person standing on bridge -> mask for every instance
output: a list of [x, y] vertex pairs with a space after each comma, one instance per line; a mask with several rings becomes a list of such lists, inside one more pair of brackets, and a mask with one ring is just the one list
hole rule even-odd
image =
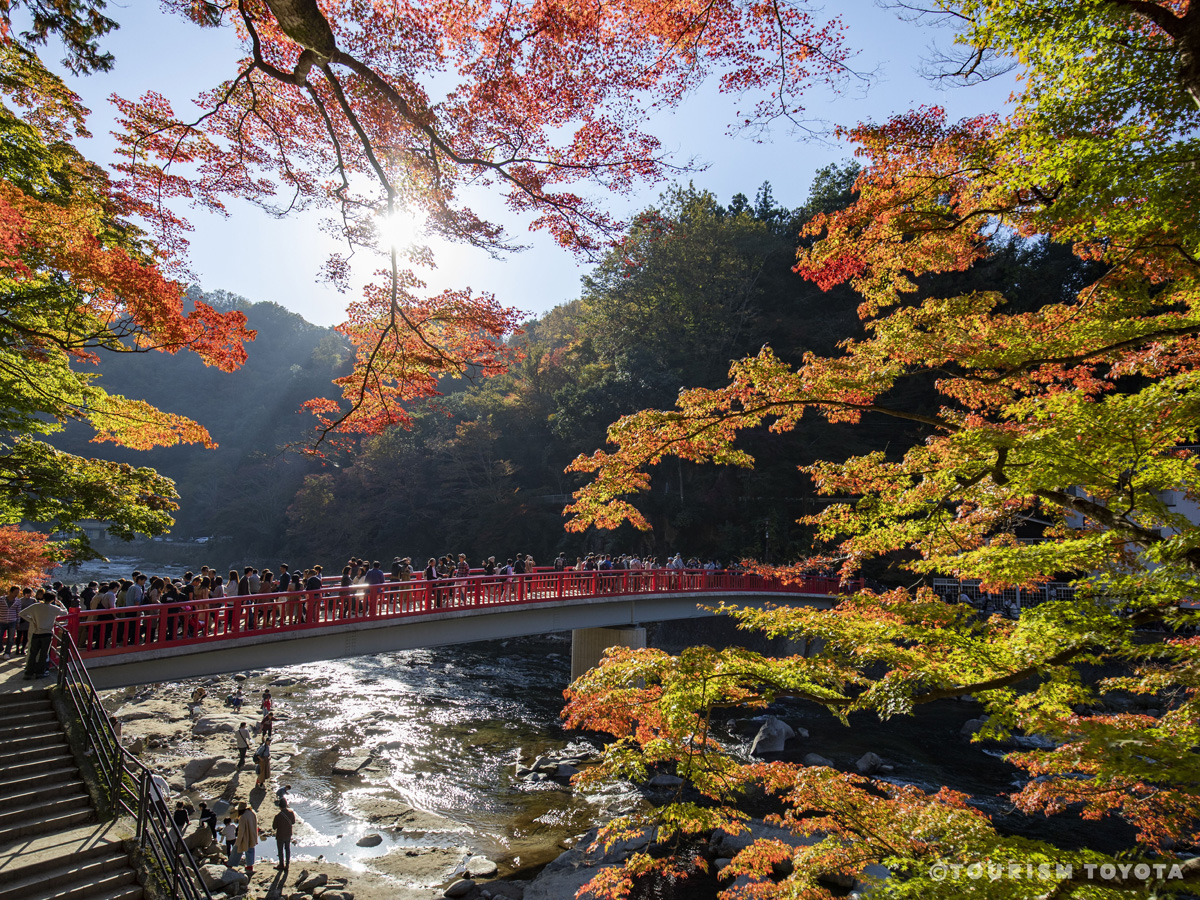
[[426, 583], [426, 600], [428, 608], [432, 608], [436, 606], [436, 588], [438, 576], [437, 566], [436, 568], [437, 560], [432, 557], [428, 559], [428, 563], [423, 572], [423, 578]]
[[524, 577], [527, 569], [526, 564], [526, 558], [524, 553], [518, 552], [512, 564], [513, 584], [516, 600], [523, 600], [525, 592]]
[[379, 602], [383, 592], [383, 586], [386, 580], [386, 576], [381, 567], [380, 561], [372, 561], [370, 569], [364, 574], [364, 583], [368, 585], [367, 606], [367, 615], [374, 615], [378, 612]]

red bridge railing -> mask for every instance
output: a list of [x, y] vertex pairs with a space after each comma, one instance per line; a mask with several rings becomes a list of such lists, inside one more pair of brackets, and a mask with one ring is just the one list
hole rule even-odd
[[838, 578], [814, 577], [788, 583], [764, 576], [730, 572], [658, 569], [579, 572], [540, 571], [514, 576], [472, 576], [426, 581], [421, 579], [377, 585], [323, 586], [321, 590], [243, 596], [187, 602], [157, 603], [106, 610], [71, 610], [64, 620], [83, 657], [90, 658], [142, 651], [158, 647], [174, 647], [368, 621], [399, 620], [454, 609], [501, 608], [579, 598], [611, 598], [669, 593], [745, 592], [830, 595], [857, 588], [857, 583], [843, 583]]

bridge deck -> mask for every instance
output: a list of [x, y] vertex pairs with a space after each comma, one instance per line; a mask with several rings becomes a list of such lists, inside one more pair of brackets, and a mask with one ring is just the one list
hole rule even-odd
[[775, 602], [827, 603], [842, 586], [834, 579], [809, 579], [794, 584], [747, 574], [655, 570], [647, 572], [540, 572], [512, 578], [477, 576], [434, 582], [414, 581], [169, 604], [153, 604], [110, 611], [71, 611], [65, 619], [99, 687], [111, 687], [357, 655], [583, 628], [633, 624], [708, 614], [698, 606], [728, 600], [747, 605]]

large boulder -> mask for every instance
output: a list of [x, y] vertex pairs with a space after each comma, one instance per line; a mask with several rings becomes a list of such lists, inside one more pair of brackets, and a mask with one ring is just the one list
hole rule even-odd
[[447, 898], [455, 898], [464, 897], [471, 892], [475, 885], [473, 881], [469, 879], [459, 879], [445, 889], [443, 896]]
[[[597, 836], [597, 831], [593, 829], [579, 841], [576, 847], [561, 854], [543, 869], [539, 875], [525, 887], [524, 900], [563, 900], [576, 897], [577, 892], [601, 871], [621, 864], [632, 854], [644, 849], [651, 842], [652, 834], [648, 829], [635, 838], [620, 842], [606, 853], [598, 849], [593, 852], [588, 849]], [[593, 894], [585, 894], [577, 900], [596, 900]]]
[[219, 759], [207, 772], [204, 777], [209, 779], [226, 777], [231, 775], [238, 770], [237, 763], [231, 759]]
[[203, 855], [215, 842], [211, 833], [207, 827], [201, 826], [191, 833], [185, 836], [184, 841], [185, 846], [196, 855]]
[[301, 874], [296, 883], [296, 887], [302, 892], [308, 893], [312, 893], [316, 888], [324, 886], [329, 882], [328, 874], [323, 873], [319, 873], [309, 877], [306, 869]]
[[892, 871], [883, 865], [875, 863], [863, 866], [854, 885], [854, 891], [862, 895], [867, 894], [880, 883], [890, 877]]
[[189, 786], [207, 777], [210, 770], [222, 758], [214, 756], [192, 758], [183, 768], [183, 776], [185, 783]]
[[786, 740], [795, 736], [796, 732], [784, 722], [774, 717], [767, 717], [764, 721], [755, 737], [750, 751], [751, 755], [761, 756], [765, 753], [777, 753], [783, 751]]
[[226, 866], [214, 864], [209, 864], [200, 867], [200, 875], [209, 891], [225, 890], [231, 887], [236, 889], [249, 884], [249, 878], [244, 874]]
[[205, 714], [198, 718], [192, 726], [192, 734], [199, 736], [205, 736], [223, 733], [231, 734], [237, 730], [240, 724], [244, 722], [250, 724], [255, 717], [226, 711], [218, 711]]
[[332, 774], [339, 776], [350, 776], [355, 774], [369, 763], [371, 757], [365, 756], [349, 756], [339, 758], [334, 764]]
[[809, 753], [804, 756], [802, 761], [805, 766], [813, 766], [834, 767], [833, 761], [825, 757], [815, 753]]
[[497, 874], [498, 870], [498, 866], [494, 861], [482, 856], [473, 856], [467, 862], [465, 866], [465, 870], [468, 877], [475, 878], [488, 878]]
[[884, 763], [883, 759], [873, 752], [866, 752], [856, 763], [856, 768], [859, 773], [865, 775], [870, 775], [879, 772]]
[[989, 719], [988, 715], [982, 717], [970, 719], [965, 722], [960, 730], [960, 734], [967, 738], [971, 737], [985, 725]]
[[1056, 741], [1044, 735], [1036, 734], [1029, 735], [1015, 735], [1010, 738], [1010, 743], [1021, 749], [1040, 750], [1049, 750], [1054, 749], [1059, 745]]
[[721, 829], [714, 831], [710, 837], [710, 846], [717, 857], [730, 859], [756, 841], [762, 839], [775, 840], [796, 848], [816, 843], [820, 838], [798, 835], [787, 829], [769, 825], [758, 819], [753, 819], [745, 823], [748, 829], [738, 834], [730, 834]]

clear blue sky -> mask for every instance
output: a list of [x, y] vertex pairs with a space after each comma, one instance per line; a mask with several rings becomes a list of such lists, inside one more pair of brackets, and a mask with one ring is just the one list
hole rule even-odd
[[[193, 225], [191, 262], [204, 290], [224, 289], [256, 301], [274, 301], [326, 326], [341, 321], [348, 299], [317, 280], [319, 266], [334, 246], [312, 215], [277, 221], [249, 205], [233, 203], [229, 219], [198, 211], [187, 213]], [[100, 161], [108, 158], [112, 145], [109, 94], [134, 97], [153, 89], [170, 98], [180, 114], [190, 109], [190, 98], [234, 73], [238, 49], [229, 31], [203, 30], [159, 11], [156, 5], [139, 3], [110, 11], [123, 27], [105, 41], [118, 60], [113, 72], [72, 81], [94, 113], [90, 124], [96, 138], [85, 151]], [[877, 119], [924, 104], [945, 105], [952, 118], [1000, 108], [1012, 87], [1011, 80], [968, 89], [937, 90], [917, 73], [931, 41], [948, 41], [949, 32], [908, 24], [870, 0], [843, 0], [826, 8], [846, 21], [848, 43], [859, 51], [854, 66], [873, 75], [870, 87], [849, 82], [839, 94], [819, 90], [810, 96], [809, 115], [834, 125]], [[728, 135], [727, 126], [733, 119], [735, 102], [706, 87], [692, 96], [680, 110], [650, 119], [650, 128], [682, 161], [693, 157], [706, 168], [689, 176], [697, 187], [712, 191], [723, 203], [739, 191], [751, 197], [762, 182], [770, 181], [778, 204], [793, 207], [804, 202], [814, 172], [825, 164], [850, 158], [853, 149], [845, 144], [815, 141], [780, 130], [764, 139]], [[501, 302], [536, 315], [577, 296], [587, 266], [543, 236], [527, 233], [527, 222], [508, 217], [499, 204], [483, 196], [475, 204], [482, 213], [495, 215], [528, 250], [497, 261], [471, 248], [438, 245], [439, 269], [427, 275], [431, 288], [462, 287], [494, 292]], [[609, 207], [622, 216], [654, 202], [664, 185], [657, 185], [634, 197], [610, 197]], [[359, 276], [364, 280], [378, 264], [365, 261]]]

